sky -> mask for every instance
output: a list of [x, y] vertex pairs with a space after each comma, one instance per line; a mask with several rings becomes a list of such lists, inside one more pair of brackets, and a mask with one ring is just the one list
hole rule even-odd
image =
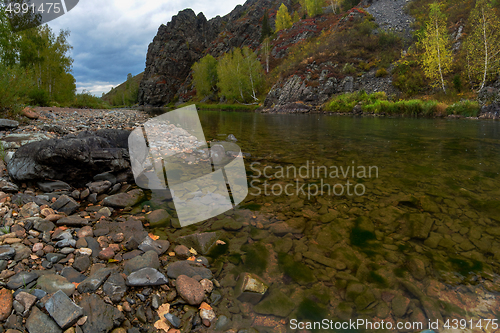
[[80, 93], [84, 89], [97, 96], [124, 82], [128, 73], [136, 75], [144, 71], [148, 45], [152, 42], [160, 25], [168, 23], [173, 15], [186, 8], [191, 8], [197, 15], [200, 11], [209, 19], [218, 15], [222, 16], [230, 12], [237, 4], [243, 4], [245, 0], [226, 0], [215, 2], [206, 0], [80, 0], [76, 7], [62, 16], [47, 23], [53, 32], [58, 34], [61, 29], [66, 29], [70, 31], [69, 43], [73, 48], [69, 55], [74, 59], [73, 66], [73, 74], [76, 80], [77, 92]]

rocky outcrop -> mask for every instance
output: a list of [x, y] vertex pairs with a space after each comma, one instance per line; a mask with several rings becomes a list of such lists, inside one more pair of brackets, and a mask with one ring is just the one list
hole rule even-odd
[[265, 10], [271, 11], [277, 4], [271, 0], [250, 0], [243, 5], [239, 5], [230, 13], [222, 18], [218, 16], [207, 21], [202, 12], [197, 15], [190, 9], [186, 9], [180, 12], [166, 25], [160, 26], [157, 34], [148, 48], [145, 72], [139, 88], [139, 104], [149, 106], [162, 106], [173, 101], [187, 101], [194, 92], [192, 88], [192, 78], [190, 74], [192, 65], [207, 53], [217, 56], [229, 51], [234, 47], [250, 46], [253, 50], [257, 48], [259, 44], [261, 28], [260, 23]]
[[117, 173], [122, 172], [129, 172], [130, 166], [128, 151], [128, 138], [129, 132], [124, 130], [99, 130], [95, 132], [84, 131], [77, 134], [71, 134], [59, 139], [54, 139], [39, 141], [27, 144], [19, 148], [8, 162], [7, 167], [9, 174], [14, 180], [21, 181], [38, 180], [42, 179], [63, 180], [68, 183], [81, 184], [91, 179], [94, 175], [109, 171]]

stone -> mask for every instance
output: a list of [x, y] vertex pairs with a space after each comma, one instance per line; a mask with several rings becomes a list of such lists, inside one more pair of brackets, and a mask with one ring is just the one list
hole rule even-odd
[[58, 253], [48, 253], [46, 256], [47, 261], [48, 261], [54, 264], [58, 262], [66, 257], [64, 254]]
[[19, 212], [19, 214], [23, 217], [32, 217], [40, 212], [40, 210], [39, 206], [35, 203], [33, 201], [22, 206]]
[[148, 236], [146, 236], [144, 240], [139, 244], [138, 248], [143, 251], [146, 252], [153, 250], [159, 254], [157, 255], [160, 255], [167, 251], [167, 250], [170, 245], [171, 244], [167, 241], [156, 241], [152, 239]]
[[13, 259], [13, 260], [18, 261], [29, 258], [32, 253], [30, 248], [25, 245], [21, 243], [13, 243], [15, 244], [11, 244], [11, 247], [15, 249], [16, 253]]
[[6, 119], [0, 119], [0, 129], [5, 130], [5, 129], [9, 130], [10, 129], [14, 129], [18, 127], [19, 126], [19, 122], [14, 120]]
[[420, 280], [424, 279], [426, 277], [426, 273], [425, 264], [421, 259], [415, 257], [411, 257], [408, 263], [408, 267], [410, 272], [413, 276], [415, 279]]
[[180, 237], [176, 238], [178, 243], [184, 245], [189, 248], [194, 248], [199, 254], [204, 255], [208, 254], [218, 239], [218, 234], [215, 232], [207, 232], [205, 233], [197, 233], [185, 236]]
[[60, 139], [43, 140], [26, 144], [18, 149], [11, 160], [7, 164], [8, 173], [14, 180], [23, 181], [46, 179], [63, 180], [71, 184], [80, 185], [84, 184], [95, 175], [105, 170], [116, 172], [130, 169], [128, 158], [128, 136], [130, 132], [122, 130], [104, 129], [93, 132], [85, 131], [74, 134], [70, 134]]
[[158, 257], [157, 251], [148, 251], [142, 255], [131, 259], [125, 262], [124, 267], [124, 271], [123, 269], [124, 274], [128, 275], [138, 270], [148, 267], [156, 269], [160, 267], [160, 263]]
[[61, 272], [61, 276], [65, 277], [69, 282], [74, 283], [80, 283], [86, 279], [87, 277], [84, 275], [78, 272], [75, 268], [71, 267], [65, 267]]
[[286, 317], [292, 312], [295, 307], [295, 303], [291, 299], [278, 289], [272, 288], [268, 296], [253, 307], [253, 311], [260, 314], [265, 315], [272, 315], [280, 317]]
[[70, 185], [62, 181], [41, 181], [37, 183], [38, 187], [43, 191], [49, 193], [57, 191], [68, 191], [72, 188], [71, 187]]
[[31, 294], [23, 291], [18, 293], [15, 297], [16, 300], [23, 305], [24, 311], [23, 316], [28, 313], [37, 300], [37, 296]]
[[109, 196], [104, 199], [102, 204], [105, 206], [108, 206], [116, 208], [121, 208], [130, 207], [135, 205], [142, 201], [144, 197], [144, 192], [140, 189], [135, 189], [126, 193], [120, 193]]
[[64, 194], [59, 197], [51, 206], [51, 208], [59, 212], [65, 213], [65, 214], [69, 215], [75, 212], [80, 206], [78, 202], [77, 202], [72, 198]]
[[186, 301], [191, 305], [199, 305], [203, 300], [205, 296], [205, 291], [201, 284], [196, 280], [192, 278], [185, 275], [179, 275], [176, 280], [176, 289], [179, 295]]
[[16, 253], [15, 249], [10, 246], [1, 245], [0, 248], [0, 260], [9, 260], [13, 259]]
[[173, 314], [167, 313], [168, 314], [164, 314], [165, 319], [170, 323], [173, 327], [178, 328], [181, 326], [181, 320]]
[[34, 307], [29, 317], [26, 322], [26, 327], [30, 333], [61, 333], [63, 332], [59, 326], [47, 315], [41, 311], [36, 307]]
[[0, 321], [5, 321], [10, 315], [12, 311], [13, 301], [13, 295], [11, 291], [7, 289], [1, 289], [0, 292]]
[[125, 294], [127, 290], [127, 287], [124, 279], [121, 274], [112, 274], [103, 285], [103, 290], [106, 295], [115, 303], [120, 302], [122, 298]]
[[51, 231], [55, 228], [55, 224], [50, 221], [43, 219], [38, 219], [34, 224], [34, 229], [40, 232], [44, 232], [47, 231], [47, 232]]
[[98, 296], [94, 294], [89, 295], [85, 295], [79, 305], [83, 308], [83, 312], [87, 319], [81, 327], [84, 333], [109, 333], [115, 326], [119, 326], [125, 319], [123, 314], [119, 310], [112, 306], [107, 304]]
[[73, 215], [59, 219], [56, 223], [59, 227], [59, 225], [63, 225], [71, 227], [76, 227], [85, 226], [89, 224], [89, 220], [83, 218], [78, 215]]
[[408, 307], [410, 303], [410, 299], [400, 295], [398, 295], [393, 298], [391, 305], [392, 303], [392, 310], [394, 314], [397, 318], [402, 318], [406, 313], [408, 309]]
[[166, 227], [170, 225], [170, 221], [171, 217], [169, 213], [165, 210], [163, 209], [160, 209], [153, 211], [146, 215], [146, 221], [150, 224], [150, 228], [153, 228]]
[[304, 258], [305, 257], [311, 259], [324, 265], [338, 270], [343, 270], [347, 268], [346, 264], [344, 262], [337, 260], [331, 259], [317, 253], [311, 251], [307, 251], [303, 253]]
[[77, 270], [81, 272], [82, 272], [86, 271], [89, 267], [91, 262], [89, 256], [85, 255], [81, 256], [77, 256], [72, 266]]
[[93, 237], [93, 231], [91, 226], [85, 226], [79, 229], [76, 234], [78, 238], [91, 237]]
[[99, 252], [98, 257], [99, 259], [107, 261], [113, 258], [115, 254], [114, 250], [110, 247], [107, 247]]
[[191, 255], [188, 248], [184, 245], [177, 245], [174, 249], [175, 254], [181, 259], [187, 259]]
[[95, 292], [106, 280], [113, 271], [112, 269], [108, 268], [100, 268], [90, 276], [78, 285], [77, 289], [81, 293], [88, 293]]
[[13, 193], [17, 193], [19, 191], [19, 187], [8, 179], [6, 178], [0, 178], [0, 191], [5, 192]]
[[59, 290], [63, 291], [67, 296], [71, 296], [75, 290], [75, 285], [71, 283], [64, 277], [59, 275], [51, 274], [43, 275], [39, 278], [38, 277], [37, 286], [38, 288], [50, 294], [58, 291]]
[[137, 287], [140, 286], [153, 286], [162, 285], [168, 283], [168, 279], [161, 273], [155, 269], [150, 267], [146, 267], [136, 271], [128, 275], [126, 283], [129, 286]]
[[79, 306], [74, 303], [65, 293], [59, 290], [45, 303], [45, 308], [49, 314], [63, 330], [68, 328], [75, 324], [78, 320], [83, 314], [83, 309]]
[[200, 264], [190, 261], [184, 260], [186, 261], [179, 261], [171, 263], [167, 266], [167, 276], [171, 278], [176, 278], [180, 275], [185, 275], [191, 277], [198, 275], [203, 278], [210, 279], [212, 278], [212, 272], [207, 268]]
[[411, 213], [408, 217], [408, 222], [410, 226], [411, 230], [411, 237], [413, 238], [425, 240], [428, 236], [430, 231], [435, 221], [426, 213], [420, 214]]
[[235, 297], [242, 302], [248, 302], [253, 304], [257, 304], [263, 297], [266, 293], [268, 289], [267, 283], [263, 281], [260, 277], [254, 274], [250, 273], [241, 273], [238, 278], [238, 280], [235, 289]]
[[10, 278], [8, 283], [7, 284], [7, 288], [14, 290], [26, 286], [37, 279], [39, 275], [34, 272], [29, 272], [21, 271], [15, 275]]
[[100, 181], [92, 182], [85, 185], [89, 188], [90, 192], [90, 193], [94, 193], [99, 194], [106, 192], [112, 185], [110, 181], [106, 180], [102, 180]]

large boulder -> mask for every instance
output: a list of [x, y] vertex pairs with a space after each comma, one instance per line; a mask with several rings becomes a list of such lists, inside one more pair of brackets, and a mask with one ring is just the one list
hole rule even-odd
[[30, 143], [19, 148], [7, 165], [9, 174], [14, 180], [21, 181], [39, 180], [44, 178], [60, 180], [77, 185], [82, 185], [95, 175], [106, 171], [119, 172], [130, 172], [130, 166], [128, 150], [128, 138], [130, 131], [107, 129], [94, 132], [86, 131], [68, 135], [63, 138], [46, 140]]

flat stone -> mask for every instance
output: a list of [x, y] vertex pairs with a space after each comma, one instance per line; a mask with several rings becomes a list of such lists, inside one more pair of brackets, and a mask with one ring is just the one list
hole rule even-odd
[[41, 182], [37, 182], [39, 188], [43, 191], [49, 193], [59, 191], [67, 191], [71, 189], [70, 185], [62, 181], [39, 181]]
[[0, 128], [3, 129], [14, 129], [18, 127], [19, 126], [19, 122], [14, 120], [6, 119], [0, 119]]
[[49, 294], [56, 292], [59, 290], [63, 291], [67, 296], [71, 296], [75, 290], [75, 285], [71, 283], [64, 277], [59, 275], [53, 274], [47, 274], [49, 275], [44, 275], [39, 278], [38, 277], [37, 286], [40, 290], [41, 289]]
[[81, 272], [83, 272], [88, 269], [91, 263], [90, 260], [89, 256], [85, 255], [83, 256], [77, 256], [72, 266], [77, 270]]
[[38, 299], [36, 295], [33, 295], [27, 292], [22, 291], [18, 293], [15, 297], [15, 299], [23, 305], [24, 309], [23, 316], [28, 313], [33, 305], [35, 304]]
[[154, 268], [147, 267], [140, 270], [134, 272], [130, 274], [127, 278], [126, 284], [129, 286], [139, 287], [142, 286], [153, 286], [162, 285], [168, 283], [168, 279], [164, 275]]
[[59, 290], [45, 303], [45, 308], [49, 314], [63, 330], [68, 328], [75, 324], [78, 320], [83, 314], [83, 309], [79, 306], [74, 303], [65, 293]]
[[90, 276], [78, 285], [78, 288], [77, 288], [80, 293], [90, 293], [96, 291], [106, 280], [113, 271], [112, 269], [108, 268], [101, 268], [95, 272]]
[[32, 202], [29, 202], [21, 207], [19, 213], [21, 217], [32, 217], [40, 212], [40, 208], [39, 207], [36, 203]]
[[107, 247], [99, 252], [98, 257], [99, 259], [107, 261], [108, 260], [113, 258], [115, 254], [114, 250], [110, 247]]
[[100, 194], [106, 192], [112, 185], [112, 183], [110, 181], [106, 180], [100, 180], [102, 181], [97, 181], [86, 184], [92, 194], [93, 193]]
[[7, 289], [1, 289], [0, 292], [0, 321], [3, 321], [7, 319], [10, 315], [12, 311], [13, 301], [13, 295], [11, 291]]
[[207, 268], [200, 264], [190, 261], [184, 260], [186, 261], [179, 261], [172, 263], [167, 266], [167, 276], [171, 278], [176, 278], [181, 275], [185, 275], [191, 277], [198, 275], [203, 278], [210, 279], [212, 278], [212, 272]]
[[85, 226], [79, 229], [76, 234], [78, 238], [91, 237], [93, 237], [93, 231], [91, 226]]
[[253, 307], [253, 309], [256, 313], [264, 315], [271, 315], [281, 317], [286, 317], [292, 312], [295, 307], [295, 303], [291, 299], [278, 289], [272, 289], [267, 297], [263, 300]]
[[170, 221], [171, 217], [169, 213], [166, 210], [162, 209], [157, 209], [146, 215], [146, 221], [150, 223], [150, 228], [165, 227], [169, 226]]
[[130, 207], [135, 205], [139, 203], [144, 197], [144, 192], [140, 189], [135, 189], [126, 193], [120, 193], [116, 194], [106, 197], [103, 201], [103, 205], [117, 208], [121, 208]]
[[211, 249], [215, 244], [218, 239], [218, 234], [215, 232], [207, 232], [205, 233], [197, 233], [185, 236], [180, 237], [176, 238], [178, 243], [184, 245], [189, 248], [193, 248], [200, 254], [204, 255], [208, 254]]
[[55, 228], [55, 224], [50, 221], [44, 219], [40, 219], [34, 223], [34, 229], [40, 232], [47, 232], [51, 231]]
[[54, 321], [47, 315], [41, 311], [37, 307], [33, 307], [30, 315], [26, 322], [26, 327], [30, 333], [61, 333], [63, 332], [56, 322]]
[[266, 282], [258, 276], [254, 274], [245, 272], [240, 274], [235, 289], [235, 296], [242, 302], [248, 302], [253, 304], [257, 304], [263, 297], [268, 290], [268, 286]]
[[0, 191], [5, 192], [15, 193], [19, 191], [19, 187], [15, 184], [10, 181], [9, 179], [5, 178], [0, 178]]
[[106, 282], [103, 286], [103, 290], [106, 295], [109, 296], [112, 301], [116, 303], [120, 302], [122, 298], [125, 294], [127, 290], [127, 287], [124, 279], [121, 274], [113, 274], [108, 278]]
[[346, 264], [344, 262], [337, 260], [332, 259], [311, 251], [303, 252], [303, 256], [307, 258], [311, 259], [326, 266], [339, 270], [343, 270], [347, 268]]
[[170, 245], [171, 244], [167, 241], [161, 241], [163, 242], [153, 240], [149, 235], [144, 238], [144, 239], [138, 247], [141, 251], [147, 252], [153, 250], [157, 252], [159, 256], [160, 255], [167, 251], [167, 250]]
[[61, 275], [65, 277], [69, 282], [74, 283], [80, 283], [84, 281], [87, 277], [84, 275], [80, 273], [75, 269], [72, 267], [66, 267], [61, 271]]
[[133, 236], [138, 240], [144, 239], [149, 233], [144, 229], [142, 221], [134, 218], [130, 218], [123, 222], [112, 222], [103, 220], [95, 224], [94, 236], [99, 229], [108, 229], [107, 233], [112, 234], [123, 233], [124, 239], [128, 239]]
[[203, 300], [205, 296], [205, 291], [201, 284], [196, 280], [192, 278], [185, 275], [180, 275], [176, 280], [176, 289], [179, 295], [186, 301], [191, 305], [199, 305]]
[[78, 202], [77, 202], [72, 198], [67, 195], [64, 194], [59, 197], [51, 206], [51, 208], [58, 211], [58, 212], [62, 212], [68, 215], [69, 215], [76, 211], [80, 206]]
[[49, 253], [46, 255], [46, 259], [50, 262], [54, 264], [58, 262], [66, 257], [64, 254], [58, 253]]
[[187, 259], [190, 255], [189, 249], [184, 245], [177, 245], [174, 249], [175, 255], [182, 259]]
[[72, 227], [76, 227], [85, 226], [89, 224], [89, 220], [87, 219], [82, 218], [78, 215], [73, 215], [66, 217], [62, 218], [57, 221], [57, 225], [63, 225]]
[[142, 269], [147, 267], [156, 269], [160, 267], [160, 263], [158, 257], [157, 251], [149, 251], [140, 256], [137, 256], [125, 262], [123, 272], [128, 275], [135, 271]]
[[176, 316], [172, 314], [168, 313], [166, 314], [164, 314], [165, 319], [170, 323], [173, 327], [178, 328], [181, 326], [181, 320]]
[[21, 243], [14, 243], [16, 244], [11, 244], [11, 247], [15, 249], [16, 253], [16, 254], [13, 259], [13, 260], [18, 261], [28, 258], [29, 258], [32, 253], [30, 248], [25, 245]]
[[10, 246], [7, 246], [3, 245], [1, 246], [0, 247], [0, 260], [9, 260], [13, 259], [16, 253], [15, 249]]
[[34, 272], [27, 272], [23, 271], [18, 273], [10, 278], [8, 283], [7, 284], [7, 288], [14, 290], [27, 285], [34, 281], [38, 278], [38, 274]]
[[86, 321], [81, 327], [84, 333], [109, 333], [115, 326], [119, 326], [125, 319], [124, 315], [115, 307], [107, 304], [98, 296], [94, 294], [89, 295], [84, 295], [82, 300], [79, 305], [83, 308], [84, 315], [88, 317]]

